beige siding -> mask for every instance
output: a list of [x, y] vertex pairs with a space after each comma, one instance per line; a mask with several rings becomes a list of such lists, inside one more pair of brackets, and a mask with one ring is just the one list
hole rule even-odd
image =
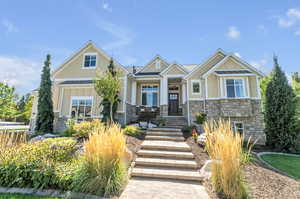
[[[203, 98], [205, 94], [205, 82], [206, 81], [202, 80], [199, 79], [201, 78], [198, 79], [188, 80], [188, 86], [189, 98]], [[200, 94], [193, 94], [192, 89], [192, 84], [193, 80], [197, 80], [197, 81], [200, 80], [200, 83], [200, 87], [201, 91]]]
[[[162, 60], [158, 58], [157, 57], [154, 61], [147, 65], [146, 65], [142, 71], [145, 72], [160, 72], [167, 68], [168, 66], [168, 64]], [[156, 60], [160, 60], [161, 61], [161, 65], [159, 69], [157, 69], [155, 64], [156, 62]]]
[[170, 69], [165, 73], [163, 74], [166, 75], [183, 75], [187, 74], [183, 72], [182, 69], [179, 68], [179, 66], [175, 65], [174, 66], [173, 65], [171, 69]]
[[[90, 45], [82, 51], [74, 58], [68, 62], [56, 73], [54, 77], [59, 79], [62, 78], [92, 78], [96, 77], [96, 72], [100, 72], [106, 71], [107, 67], [109, 64], [110, 59], [100, 53], [91, 45]], [[96, 68], [94, 69], [87, 69], [83, 68], [84, 56], [85, 53], [95, 53], [97, 54], [97, 58]], [[123, 69], [117, 69], [119, 70], [123, 77], [124, 73], [125, 74]]]
[[216, 55], [210, 60], [205, 63], [190, 76], [189, 79], [197, 79], [210, 69], [212, 67], [219, 62], [226, 56], [220, 53], [219, 53]]
[[127, 85], [127, 98], [126, 99], [128, 103], [131, 103], [132, 98], [131, 100], [132, 86], [132, 80], [128, 78]]
[[208, 96], [208, 98], [215, 98], [220, 97], [219, 84], [219, 78], [215, 75], [212, 74], [208, 76], [207, 79]]
[[248, 68], [245, 67], [233, 60], [234, 59], [230, 57], [225, 63], [220, 66], [219, 66], [217, 70], [239, 70], [243, 69], [244, 70]]
[[258, 96], [257, 81], [256, 76], [250, 76], [249, 79], [249, 85], [250, 93], [250, 97], [258, 97], [259, 95]]
[[[91, 96], [93, 97], [93, 101], [92, 114], [95, 118], [100, 116], [101, 109], [100, 105], [101, 101], [101, 97], [97, 94], [93, 86], [92, 85], [88, 85], [84, 86], [72, 85], [74, 86], [61, 86], [59, 87], [60, 97], [58, 103], [60, 108], [61, 114], [61, 116], [68, 117], [70, 116], [71, 100], [72, 96], [77, 97], [87, 97]], [[117, 111], [122, 112], [123, 110], [123, 92], [121, 92], [119, 96], [120, 96], [121, 101], [119, 104]]]

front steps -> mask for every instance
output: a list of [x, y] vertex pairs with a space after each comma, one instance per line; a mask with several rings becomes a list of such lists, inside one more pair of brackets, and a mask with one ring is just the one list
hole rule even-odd
[[147, 130], [145, 140], [142, 144], [141, 149], [137, 152], [138, 156], [135, 162], [135, 166], [132, 170], [131, 175], [135, 177], [158, 178], [181, 180], [197, 181], [199, 182], [203, 180], [203, 177], [199, 173], [197, 164], [191, 151], [191, 148], [185, 143], [180, 129], [164, 128], [153, 128]]

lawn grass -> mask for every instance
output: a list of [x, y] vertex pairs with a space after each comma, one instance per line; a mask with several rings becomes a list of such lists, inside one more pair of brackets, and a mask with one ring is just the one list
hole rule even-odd
[[294, 156], [285, 155], [275, 154], [264, 154], [266, 155], [262, 155], [261, 158], [275, 168], [280, 170], [294, 177], [299, 180], [300, 180], [300, 157]]
[[0, 199], [63, 199], [61, 198], [55, 197], [51, 197], [43, 196], [45, 197], [40, 196], [36, 196], [23, 194], [0, 194]]

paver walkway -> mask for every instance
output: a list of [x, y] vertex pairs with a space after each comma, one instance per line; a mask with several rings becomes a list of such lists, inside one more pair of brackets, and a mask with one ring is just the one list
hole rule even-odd
[[204, 187], [200, 183], [185, 181], [177, 180], [157, 179], [141, 178], [135, 177], [130, 180], [129, 183], [119, 199], [210, 199]]
[[132, 178], [121, 196], [120, 199], [151, 199], [176, 199], [186, 198], [193, 199], [210, 198], [202, 185], [201, 187], [201, 180], [203, 179], [198, 170], [196, 162], [189, 146], [185, 143], [180, 129], [155, 128], [147, 131], [146, 139], [142, 144], [141, 150], [138, 152], [138, 156], [135, 161], [135, 166], [133, 169], [131, 174]]

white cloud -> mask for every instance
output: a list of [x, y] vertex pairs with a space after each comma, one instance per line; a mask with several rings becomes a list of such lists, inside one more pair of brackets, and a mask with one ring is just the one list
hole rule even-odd
[[289, 8], [284, 17], [278, 17], [278, 25], [281, 27], [286, 28], [290, 27], [294, 25], [298, 22], [300, 21], [300, 10], [295, 8]]
[[240, 31], [236, 28], [238, 27], [232, 26], [230, 27], [229, 28], [227, 34], [227, 35], [229, 39], [236, 40], [240, 38]]
[[112, 12], [112, 9], [108, 3], [103, 3], [102, 8], [107, 11], [110, 12]]
[[266, 65], [268, 62], [267, 57], [265, 57], [261, 59], [256, 61], [251, 61], [250, 64], [251, 65], [259, 69], [261, 69], [266, 66]]
[[12, 86], [16, 87], [17, 91], [22, 93], [29, 92], [30, 92], [30, 88], [31, 89], [37, 88], [39, 86], [39, 82], [41, 70], [42, 65], [32, 60], [28, 60], [17, 57], [14, 57], [0, 56], [0, 81], [8, 84]]
[[2, 19], [1, 23], [5, 28], [7, 33], [13, 32], [17, 32], [19, 31], [18, 29], [14, 24], [14, 23], [6, 19]]
[[295, 32], [295, 35], [300, 36], [300, 30], [299, 30]]
[[239, 58], [241, 58], [241, 55], [237, 52], [235, 52], [234, 55]]

